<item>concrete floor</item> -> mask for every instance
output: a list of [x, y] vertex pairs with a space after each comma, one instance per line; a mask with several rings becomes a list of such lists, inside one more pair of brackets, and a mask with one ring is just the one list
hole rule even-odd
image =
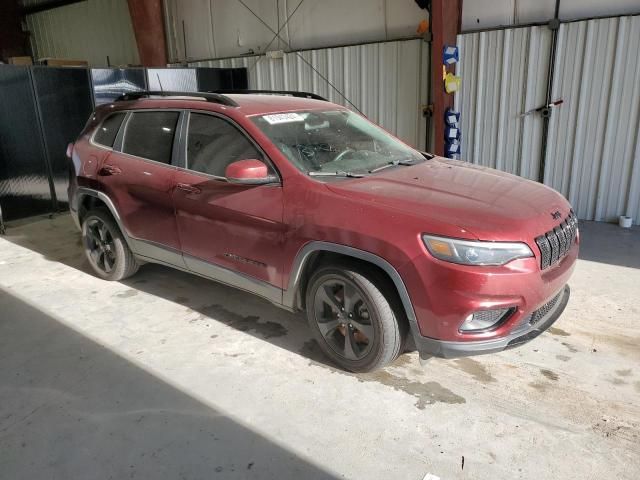
[[494, 355], [451, 361], [435, 359], [420, 367], [415, 353], [404, 355], [385, 371], [366, 375], [345, 374], [327, 365], [312, 341], [304, 321], [250, 295], [199, 278], [154, 265], [144, 266], [136, 277], [121, 283], [104, 282], [90, 274], [69, 216], [11, 226], [6, 237], [0, 237], [0, 479], [212, 479], [423, 479], [427, 473], [445, 479], [556, 479], [640, 479], [640, 229], [625, 231], [613, 225], [581, 223], [582, 255], [571, 283], [573, 293], [568, 309], [552, 330], [522, 348]]

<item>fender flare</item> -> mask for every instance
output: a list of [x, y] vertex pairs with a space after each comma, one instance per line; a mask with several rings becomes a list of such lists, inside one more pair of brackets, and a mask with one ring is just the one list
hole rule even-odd
[[291, 310], [295, 308], [296, 293], [300, 285], [303, 271], [312, 253], [321, 252], [328, 252], [340, 254], [370, 263], [382, 269], [391, 279], [397, 291], [402, 304], [413, 335], [421, 336], [417, 323], [417, 319], [407, 288], [398, 271], [387, 261], [376, 254], [345, 245], [321, 241], [313, 241], [304, 245], [296, 255], [292, 268], [287, 289], [283, 291], [283, 306]]
[[99, 199], [106, 205], [117, 224], [129, 248], [134, 252], [133, 246], [133, 242], [131, 241], [131, 237], [126, 229], [116, 208], [112, 201], [105, 193], [92, 189], [84, 187], [80, 187], [77, 191], [76, 196], [76, 211], [78, 215], [80, 206], [84, 200], [84, 197], [89, 196]]

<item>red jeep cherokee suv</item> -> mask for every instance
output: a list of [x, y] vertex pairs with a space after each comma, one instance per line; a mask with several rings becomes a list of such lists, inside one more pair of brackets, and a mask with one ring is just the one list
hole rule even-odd
[[289, 311], [305, 310], [312, 332], [325, 353], [338, 365], [352, 371], [369, 371], [389, 364], [404, 350], [408, 339], [424, 358], [431, 356], [452, 357], [500, 351], [524, 343], [547, 329], [563, 312], [569, 297], [568, 281], [578, 256], [578, 222], [568, 202], [557, 192], [541, 184], [501, 172], [416, 151], [361, 116], [317, 96], [300, 92], [218, 93], [142, 92], [123, 96], [111, 104], [98, 107], [77, 141], [68, 148], [72, 163], [70, 188], [71, 212], [82, 232], [85, 253], [96, 274], [105, 279], [120, 280], [134, 274], [142, 262], [154, 262], [190, 272], [254, 293]]

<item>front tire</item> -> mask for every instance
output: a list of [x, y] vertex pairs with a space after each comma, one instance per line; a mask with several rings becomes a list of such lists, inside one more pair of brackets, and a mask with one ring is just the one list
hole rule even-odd
[[312, 331], [316, 340], [323, 351], [333, 362], [342, 368], [354, 372], [368, 372], [382, 368], [393, 362], [403, 350], [407, 329], [405, 320], [397, 314], [393, 307], [394, 292], [382, 276], [373, 270], [359, 265], [344, 264], [323, 267], [313, 274], [309, 282], [306, 294], [307, 317]]
[[139, 267], [120, 230], [110, 214], [102, 209], [90, 210], [82, 221], [82, 237], [85, 254], [92, 268], [98, 276], [106, 280], [119, 281], [129, 277], [136, 273]]

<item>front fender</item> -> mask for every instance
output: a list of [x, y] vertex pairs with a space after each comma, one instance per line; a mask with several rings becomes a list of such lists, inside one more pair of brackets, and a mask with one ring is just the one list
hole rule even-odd
[[292, 267], [287, 288], [283, 292], [282, 305], [291, 310], [295, 309], [296, 294], [299, 288], [305, 266], [313, 253], [324, 252], [336, 253], [372, 264], [383, 270], [393, 282], [403, 306], [405, 314], [408, 320], [413, 336], [420, 335], [414, 310], [406, 285], [396, 268], [383, 258], [370, 252], [345, 245], [322, 241], [313, 241], [306, 244], [300, 249], [295, 258]]

